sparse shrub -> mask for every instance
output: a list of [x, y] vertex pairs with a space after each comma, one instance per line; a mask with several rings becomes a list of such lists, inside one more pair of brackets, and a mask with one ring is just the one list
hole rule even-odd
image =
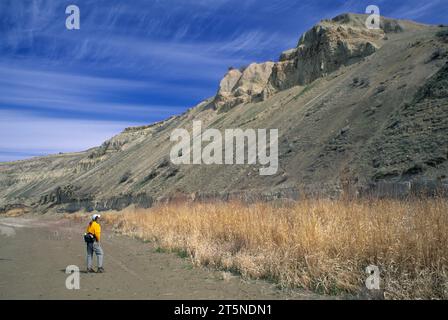
[[162, 160], [157, 167], [158, 168], [163, 168], [169, 166], [170, 163], [168, 159], [166, 159], [166, 158]]
[[145, 184], [150, 181], [156, 177], [157, 177], [158, 173], [157, 172], [152, 170], [147, 176], [145, 176], [141, 182], [142, 185]]
[[432, 52], [430, 56], [425, 62], [426, 63], [428, 63], [438, 59], [442, 59], [446, 57], [447, 56], [447, 52], [444, 50], [440, 48], [438, 48]]
[[369, 80], [367, 79], [361, 79], [358, 77], [354, 77], [351, 84], [352, 87], [364, 88], [369, 86]]
[[448, 42], [448, 28], [444, 28], [443, 30], [438, 31], [436, 35], [437, 35], [437, 37], [441, 38], [443, 41]]
[[174, 167], [170, 168], [169, 168], [165, 174], [166, 178], [170, 178], [175, 176], [178, 172], [179, 171], [178, 168], [172, 168]]
[[416, 47], [421, 45], [422, 44], [421, 40], [418, 40], [416, 41], [409, 46], [411, 47]]
[[409, 169], [404, 170], [403, 175], [414, 175], [422, 173], [425, 169], [422, 163], [416, 163], [414, 164], [408, 168]]
[[384, 92], [386, 90], [386, 86], [385, 85], [381, 85], [377, 87], [375, 93], [375, 94], [379, 94]]
[[129, 170], [125, 172], [120, 179], [119, 184], [125, 183], [131, 176], [131, 172]]

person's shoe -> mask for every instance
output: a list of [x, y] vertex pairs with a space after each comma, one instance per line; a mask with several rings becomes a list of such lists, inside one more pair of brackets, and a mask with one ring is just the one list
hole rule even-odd
[[88, 270], [87, 268], [87, 273], [95, 273], [94, 269], [90, 268]]
[[97, 273], [104, 273], [104, 268], [100, 267], [102, 268], [98, 268]]

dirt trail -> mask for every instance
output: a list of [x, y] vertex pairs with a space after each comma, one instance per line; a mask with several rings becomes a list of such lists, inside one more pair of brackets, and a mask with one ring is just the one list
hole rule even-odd
[[[82, 239], [84, 226], [69, 220], [51, 218], [19, 217], [17, 218], [0, 218], [0, 299], [318, 299], [324, 297], [302, 291], [288, 292], [279, 290], [272, 284], [262, 281], [246, 281], [237, 276], [224, 277], [222, 272], [193, 267], [188, 259], [183, 259], [174, 254], [156, 252], [155, 248], [150, 244], [124, 236], [115, 234], [106, 228], [103, 233], [103, 248], [105, 252], [105, 274], [85, 274], [85, 245]], [[69, 265], [77, 265], [80, 269], [80, 290], [68, 290], [65, 286], [66, 275], [65, 268]]]

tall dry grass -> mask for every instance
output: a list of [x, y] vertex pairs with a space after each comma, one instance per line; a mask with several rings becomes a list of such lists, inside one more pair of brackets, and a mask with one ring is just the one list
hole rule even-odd
[[379, 266], [381, 274], [381, 286], [385, 293], [385, 297], [390, 299], [421, 298], [448, 298], [448, 279], [447, 268], [448, 246], [448, 201], [440, 199], [406, 201], [390, 200], [357, 201], [307, 200], [285, 207], [263, 204], [246, 205], [234, 203], [194, 204], [176, 204], [160, 206], [150, 209], [128, 209], [118, 213], [105, 214], [105, 221], [112, 224], [117, 231], [153, 242], [164, 249], [186, 252], [194, 263], [237, 272], [246, 277], [270, 279], [285, 287], [300, 287], [328, 294], [348, 293], [355, 294], [361, 292], [367, 276], [364, 269], [371, 264]]

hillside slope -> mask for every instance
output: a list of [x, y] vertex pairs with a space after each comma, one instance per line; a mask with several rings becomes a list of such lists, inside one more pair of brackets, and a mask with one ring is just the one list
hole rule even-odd
[[[447, 28], [391, 19], [382, 19], [381, 30], [370, 30], [364, 27], [365, 15], [343, 14], [331, 20], [324, 20], [303, 35], [295, 48], [283, 52], [278, 62], [254, 63], [241, 70], [233, 69], [226, 74], [220, 84], [216, 95], [198, 104], [181, 115], [144, 127], [128, 128], [99, 147], [78, 153], [54, 155], [0, 164], [0, 206], [5, 211], [15, 206], [27, 205], [42, 210], [74, 211], [80, 208], [95, 209], [121, 208], [133, 203], [147, 207], [156, 199], [175, 197], [194, 199], [212, 197], [228, 198], [233, 195], [247, 197], [299, 197], [304, 193], [319, 193], [325, 195], [339, 195], [345, 192], [356, 193], [370, 191], [407, 193], [413, 185], [434, 183], [447, 188], [448, 162], [448, 55]], [[173, 143], [169, 136], [176, 127], [191, 130], [193, 120], [201, 120], [203, 126], [223, 130], [229, 128], [279, 128], [279, 171], [271, 176], [258, 175], [259, 165], [173, 165], [168, 158]]]

